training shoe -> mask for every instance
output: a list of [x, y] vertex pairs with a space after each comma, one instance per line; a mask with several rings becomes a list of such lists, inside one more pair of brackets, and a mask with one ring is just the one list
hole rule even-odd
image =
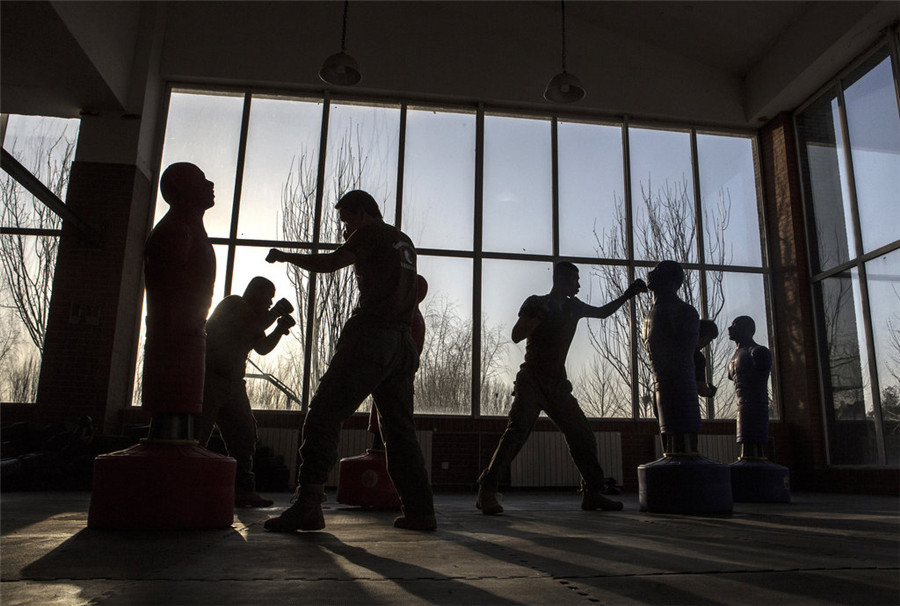
[[484, 515], [496, 515], [503, 512], [503, 508], [497, 500], [497, 492], [480, 487], [478, 493], [476, 503], [476, 507], [481, 510]]
[[257, 508], [262, 508], [271, 506], [274, 502], [273, 500], [264, 498], [255, 492], [243, 492], [239, 493], [235, 493], [235, 507], [242, 508], [246, 507]]
[[264, 529], [275, 532], [293, 532], [297, 530], [313, 531], [323, 529], [325, 525], [321, 504], [323, 500], [324, 491], [322, 485], [307, 485], [300, 488], [296, 502], [278, 517], [268, 519], [264, 525]]
[[590, 511], [600, 509], [604, 511], [619, 511], [623, 509], [623, 503], [605, 497], [599, 489], [585, 489], [582, 491], [583, 495], [581, 506], [582, 510]]
[[405, 515], [396, 518], [393, 523], [394, 527], [403, 529], [421, 531], [430, 531], [436, 529], [436, 517], [432, 514], [426, 515]]

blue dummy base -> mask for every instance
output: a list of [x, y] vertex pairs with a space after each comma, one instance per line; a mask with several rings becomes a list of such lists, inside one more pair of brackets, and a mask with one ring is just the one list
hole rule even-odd
[[655, 513], [702, 514], [730, 513], [733, 508], [731, 481], [731, 472], [729, 466], [699, 455], [677, 455], [664, 457], [655, 461], [638, 466], [639, 492], [640, 511]]
[[789, 468], [773, 463], [766, 459], [741, 459], [730, 464], [733, 499], [736, 502], [762, 502], [791, 503]]

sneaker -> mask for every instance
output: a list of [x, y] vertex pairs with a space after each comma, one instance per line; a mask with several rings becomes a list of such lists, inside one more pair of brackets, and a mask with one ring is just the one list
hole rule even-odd
[[605, 497], [599, 489], [586, 489], [582, 491], [583, 495], [581, 506], [582, 510], [590, 511], [599, 509], [605, 511], [619, 511], [623, 509], [623, 503]]
[[245, 507], [258, 508], [270, 507], [274, 502], [273, 500], [264, 498], [255, 492], [242, 492], [240, 493], [235, 493], [235, 507], [241, 508]]
[[503, 508], [497, 500], [497, 492], [480, 487], [478, 493], [476, 503], [476, 507], [481, 510], [484, 515], [496, 515], [503, 512]]
[[436, 518], [432, 513], [425, 515], [406, 515], [398, 517], [394, 520], [393, 525], [396, 528], [420, 531], [430, 531], [436, 529]]
[[295, 503], [278, 517], [268, 519], [264, 525], [264, 529], [275, 532], [293, 532], [297, 530], [313, 531], [323, 529], [325, 525], [323, 513], [321, 505], [323, 492], [322, 485], [316, 486], [305, 486], [300, 489]]

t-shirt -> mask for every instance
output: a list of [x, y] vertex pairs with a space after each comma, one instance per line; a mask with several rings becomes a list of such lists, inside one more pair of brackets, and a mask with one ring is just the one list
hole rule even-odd
[[543, 375], [558, 378], [566, 378], [565, 363], [568, 351], [576, 330], [578, 320], [586, 316], [589, 306], [575, 297], [566, 298], [561, 305], [548, 295], [535, 295], [528, 297], [520, 308], [519, 315], [545, 315], [543, 319], [527, 338], [523, 367]]
[[206, 364], [207, 371], [238, 380], [244, 376], [247, 357], [250, 351], [265, 334], [263, 326], [264, 318], [260, 318], [240, 295], [231, 295], [224, 298], [216, 307], [206, 323], [207, 341]]
[[411, 239], [398, 229], [383, 222], [375, 222], [357, 229], [341, 247], [353, 253], [356, 258], [355, 269], [359, 293], [358, 303], [352, 314], [357, 321], [372, 326], [405, 330], [410, 328], [417, 303], [417, 282], [416, 251]]

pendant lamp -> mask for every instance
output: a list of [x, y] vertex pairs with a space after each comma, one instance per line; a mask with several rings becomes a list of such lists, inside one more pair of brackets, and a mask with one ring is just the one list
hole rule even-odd
[[562, 28], [562, 72], [554, 76], [549, 82], [544, 92], [544, 98], [548, 101], [558, 103], [570, 103], [578, 101], [585, 96], [585, 90], [579, 79], [566, 71], [566, 30], [565, 7], [564, 0], [561, 0]]
[[341, 51], [326, 58], [319, 72], [320, 79], [326, 83], [338, 86], [353, 86], [361, 80], [361, 73], [358, 64], [355, 59], [345, 52], [346, 44], [347, 15], [349, 1], [345, 0], [344, 5], [341, 44]]

